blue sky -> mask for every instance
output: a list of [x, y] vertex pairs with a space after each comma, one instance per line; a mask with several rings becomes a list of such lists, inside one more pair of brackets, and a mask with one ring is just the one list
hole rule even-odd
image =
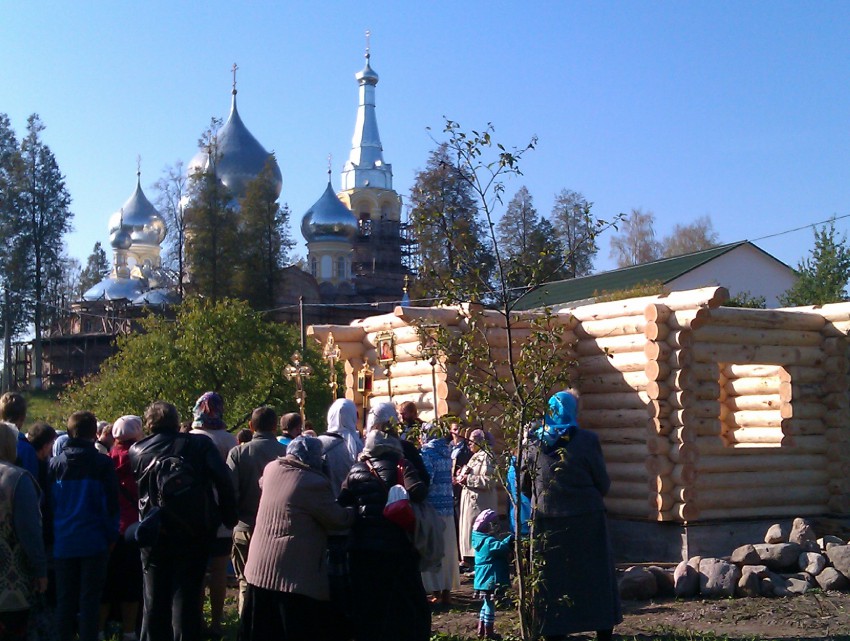
[[[584, 193], [602, 219], [639, 207], [655, 213], [658, 236], [701, 215], [710, 216], [722, 242], [752, 239], [850, 213], [850, 37], [850, 4], [837, 2], [419, 2], [170, 2], [4, 2], [0, 28], [0, 112], [8, 113], [20, 136], [30, 113], [38, 111], [47, 127], [43, 135], [57, 157], [73, 199], [74, 233], [68, 238], [70, 254], [84, 261], [96, 239], [108, 246], [107, 221], [134, 190], [137, 154], [142, 157], [142, 185], [153, 201], [153, 184], [167, 165], [193, 158], [198, 138], [212, 116], [225, 117], [229, 111], [232, 63], [238, 63], [239, 110], [244, 122], [265, 147], [276, 152], [284, 178], [283, 200], [293, 211], [293, 235], [300, 241], [300, 217], [324, 191], [328, 154], [332, 154], [334, 187], [349, 151], [357, 102], [356, 72], [363, 66], [364, 30], [372, 30], [372, 65], [382, 78], [377, 88], [377, 110], [385, 161], [393, 164], [395, 188], [405, 197], [434, 144], [426, 127], [439, 129], [444, 115], [471, 129], [493, 122], [499, 142], [519, 146], [537, 134], [540, 146], [523, 161], [524, 178], [507, 186], [509, 196], [525, 183], [540, 211], [549, 213], [556, 193], [565, 187]], [[793, 266], [812, 247], [812, 230], [806, 229], [756, 243]], [[607, 237], [602, 238], [596, 269], [612, 268]], [[850, 218], [837, 222], [841, 232], [850, 228]]]

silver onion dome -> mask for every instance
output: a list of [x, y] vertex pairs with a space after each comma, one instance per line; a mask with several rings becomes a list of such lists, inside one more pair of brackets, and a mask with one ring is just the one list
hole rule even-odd
[[114, 249], [127, 250], [132, 246], [132, 238], [130, 233], [127, 228], [122, 226], [115, 230], [110, 236], [110, 244]]
[[138, 279], [132, 278], [108, 277], [88, 290], [83, 295], [83, 299], [87, 301], [110, 300], [128, 300], [132, 301], [138, 298], [146, 289], [145, 283]]
[[366, 58], [366, 63], [364, 68], [359, 72], [355, 74], [355, 77], [358, 82], [362, 82], [373, 85], [377, 84], [379, 80], [379, 75], [370, 67], [370, 55], [367, 51]]
[[137, 184], [134, 192], [119, 211], [115, 212], [109, 219], [109, 232], [111, 237], [122, 229], [129, 231], [132, 243], [153, 246], [160, 246], [166, 235], [166, 224], [160, 213], [147, 198], [142, 190], [140, 182], [140, 174], [137, 172]]
[[[275, 189], [275, 198], [279, 197], [282, 190], [282, 175], [276, 159], [260, 144], [243, 123], [237, 109], [236, 98], [236, 91], [234, 88], [230, 115], [227, 121], [218, 132], [216, 140], [218, 158], [214, 172], [235, 199], [242, 198], [246, 195], [248, 184], [259, 176], [271, 155], [273, 161], [272, 176]], [[202, 148], [188, 165], [188, 176], [200, 171], [205, 173], [210, 167], [208, 150]]]
[[323, 240], [351, 240], [356, 234], [358, 230], [358, 221], [356, 217], [337, 197], [329, 180], [326, 190], [310, 209], [303, 216], [301, 224], [301, 232], [307, 242]]

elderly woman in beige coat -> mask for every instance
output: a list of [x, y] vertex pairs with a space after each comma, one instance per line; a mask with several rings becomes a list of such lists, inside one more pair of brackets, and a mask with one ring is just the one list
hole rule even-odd
[[462, 487], [460, 503], [459, 526], [459, 534], [460, 554], [463, 560], [470, 564], [474, 561], [475, 552], [471, 544], [471, 536], [475, 519], [484, 509], [498, 510], [497, 481], [493, 456], [486, 446], [487, 441], [485, 433], [480, 429], [476, 429], [470, 434], [471, 448], [474, 454], [467, 464], [458, 470], [455, 481]]
[[327, 561], [326, 556], [328, 531], [344, 530], [354, 522], [355, 510], [337, 505], [330, 482], [322, 473], [322, 442], [316, 437], [299, 436], [288, 445], [286, 457], [280, 458], [266, 465], [261, 482], [263, 488], [255, 527], [244, 572], [248, 587], [241, 620], [243, 638], [255, 641], [322, 641], [334, 638], [336, 632], [330, 626], [340, 618], [331, 611]]

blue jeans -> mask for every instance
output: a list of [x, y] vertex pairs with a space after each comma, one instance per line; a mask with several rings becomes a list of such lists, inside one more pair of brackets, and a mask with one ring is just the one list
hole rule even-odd
[[55, 559], [57, 600], [56, 611], [56, 620], [60, 641], [71, 641], [74, 636], [75, 624], [78, 615], [78, 625], [79, 641], [97, 641], [99, 622], [99, 611], [102, 592], [105, 584], [109, 552], [106, 550], [93, 556]]

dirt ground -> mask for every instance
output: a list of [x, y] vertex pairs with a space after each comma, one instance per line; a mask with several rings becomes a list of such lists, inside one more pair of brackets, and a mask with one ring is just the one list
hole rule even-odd
[[[683, 600], [667, 599], [639, 602], [623, 602], [624, 622], [615, 629], [615, 638], [641, 640], [671, 636], [676, 632], [679, 639], [688, 638], [693, 633], [713, 633], [719, 636], [726, 635], [731, 639], [810, 639], [850, 641], [850, 594], [834, 592], [814, 592], [807, 595], [784, 599], [769, 599]], [[463, 576], [460, 591], [454, 593], [455, 601], [451, 608], [434, 607], [431, 629], [436, 632], [474, 637], [480, 602], [472, 599], [471, 578]], [[503, 634], [511, 632], [516, 620], [515, 614], [506, 610], [500, 610], [497, 615], [496, 629]], [[592, 639], [594, 634], [586, 635], [574, 635], [574, 639]]]

